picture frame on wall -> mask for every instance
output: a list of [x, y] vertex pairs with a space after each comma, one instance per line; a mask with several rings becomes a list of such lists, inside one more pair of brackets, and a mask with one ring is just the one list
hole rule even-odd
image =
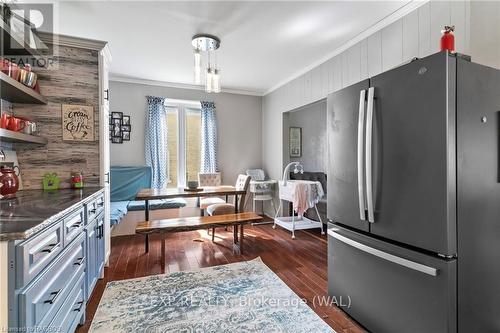
[[302, 157], [302, 128], [298, 127], [290, 127], [289, 130], [289, 155], [291, 158], [295, 158]]
[[112, 129], [113, 137], [117, 137], [121, 136], [121, 127], [122, 122], [121, 118], [113, 118]]
[[130, 141], [131, 137], [131, 130], [130, 115], [123, 115], [124, 112], [112, 111], [109, 116], [109, 123], [110, 129], [109, 127], [110, 139], [111, 143], [115, 143], [120, 144], [126, 141]]

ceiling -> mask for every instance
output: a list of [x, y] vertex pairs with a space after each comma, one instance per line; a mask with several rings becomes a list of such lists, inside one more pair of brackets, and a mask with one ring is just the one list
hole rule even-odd
[[63, 34], [108, 41], [113, 58], [111, 69], [111, 76], [185, 84], [193, 84], [193, 63], [191, 37], [197, 33], [207, 33], [217, 35], [221, 40], [221, 47], [218, 53], [218, 64], [221, 69], [222, 87], [262, 93], [268, 90], [330, 54], [360, 33], [405, 5], [409, 1], [321, 1], [267, 2], [249, 1], [222, 2], [210, 1], [201, 2], [185, 1], [181, 2], [161, 1], [61, 1], [56, 8], [56, 32]]

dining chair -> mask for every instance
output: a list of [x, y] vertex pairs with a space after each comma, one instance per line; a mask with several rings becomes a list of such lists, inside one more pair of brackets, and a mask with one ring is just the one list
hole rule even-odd
[[[211, 173], [198, 173], [198, 181], [200, 187], [211, 186], [221, 186], [221, 172], [213, 172]], [[198, 199], [197, 205], [200, 209], [200, 215], [203, 216], [205, 209], [209, 206], [213, 204], [222, 203], [226, 202], [223, 198], [210, 196], [208, 197], [202, 197]]]
[[[249, 175], [240, 174], [237, 178], [235, 186], [236, 190], [242, 190], [246, 192], [238, 197], [238, 203], [239, 211], [244, 211], [245, 207], [246, 199], [246, 193], [248, 190], [251, 178]], [[206, 208], [207, 213], [211, 216], [218, 215], [230, 214], [234, 213], [235, 209], [234, 203], [229, 203], [223, 202], [225, 203], [216, 203], [211, 205]], [[215, 239], [215, 228], [212, 228], [212, 241], [216, 240]]]

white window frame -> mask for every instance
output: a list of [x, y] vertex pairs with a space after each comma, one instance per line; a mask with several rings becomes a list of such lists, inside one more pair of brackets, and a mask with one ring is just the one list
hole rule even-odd
[[186, 187], [186, 126], [185, 122], [186, 118], [186, 109], [199, 109], [201, 112], [201, 105], [200, 101], [183, 100], [175, 99], [165, 99], [164, 106], [169, 107], [177, 109], [177, 178], [177, 187], [182, 188]]

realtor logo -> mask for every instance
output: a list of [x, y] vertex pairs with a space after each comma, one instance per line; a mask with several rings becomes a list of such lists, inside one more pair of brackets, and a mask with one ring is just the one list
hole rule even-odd
[[[17, 62], [29, 63], [33, 66], [41, 66], [40, 62], [41, 58], [47, 58], [53, 56], [53, 41], [52, 39], [54, 16], [53, 4], [43, 3], [12, 3], [4, 1], [0, 5], [0, 25], [2, 36], [1, 55], [12, 61]], [[43, 42], [38, 33], [43, 32], [45, 36]]]

